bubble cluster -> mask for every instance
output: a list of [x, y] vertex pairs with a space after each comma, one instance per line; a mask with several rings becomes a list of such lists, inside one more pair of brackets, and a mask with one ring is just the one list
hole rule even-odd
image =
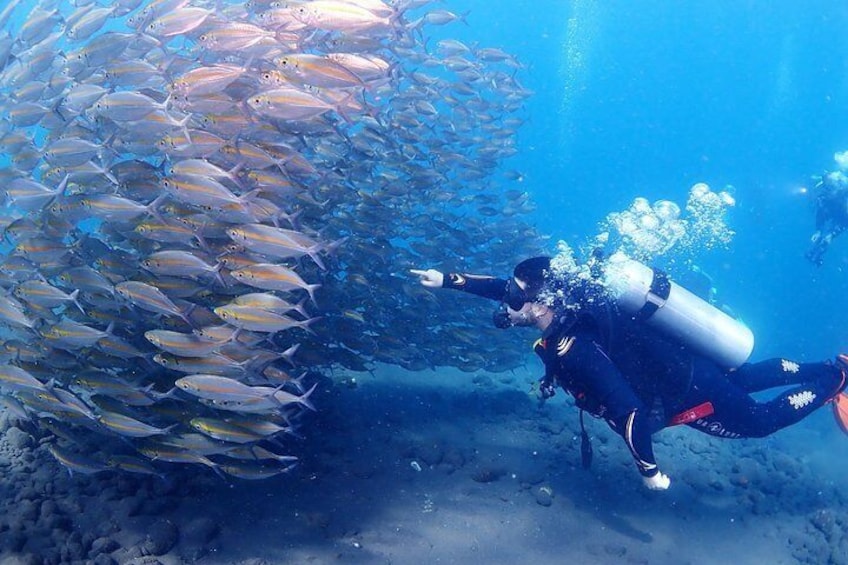
[[834, 155], [834, 159], [839, 169], [844, 170], [848, 169], [848, 150], [840, 152], [836, 152]]
[[[601, 231], [590, 239], [584, 250], [588, 261], [579, 263], [573, 248], [564, 241], [559, 241], [557, 254], [552, 261], [550, 275], [555, 287], [545, 298], [549, 304], [568, 302], [568, 289], [579, 283], [586, 289], [586, 284], [591, 285], [589, 296], [615, 296], [615, 267], [632, 258], [648, 264], [660, 258], [671, 259], [694, 256], [699, 251], [729, 244], [735, 232], [729, 226], [726, 219], [728, 209], [735, 205], [735, 200], [727, 190], [714, 193], [706, 183], [698, 183], [691, 188], [684, 212], [678, 204], [669, 200], [658, 200], [652, 204], [644, 197], [637, 197], [627, 210], [610, 213], [600, 224]], [[601, 250], [606, 257], [604, 269], [606, 276], [598, 276], [599, 272], [595, 269], [596, 253]]]

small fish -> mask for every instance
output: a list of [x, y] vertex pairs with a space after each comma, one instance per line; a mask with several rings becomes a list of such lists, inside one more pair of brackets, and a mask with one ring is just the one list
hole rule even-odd
[[258, 288], [269, 290], [287, 291], [297, 289], [302, 289], [307, 291], [311, 299], [315, 301], [314, 292], [322, 285], [318, 284], [308, 284], [293, 270], [282, 265], [268, 264], [256, 264], [230, 272], [231, 276], [240, 282]]
[[297, 257], [307, 254], [322, 269], [326, 268], [318, 253], [324, 249], [323, 245], [298, 232], [259, 224], [246, 224], [239, 226], [226, 229], [227, 235], [234, 241], [255, 252], [280, 258]]
[[172, 37], [189, 33], [203, 24], [208, 17], [212, 15], [215, 11], [199, 8], [187, 7], [183, 7], [162, 15], [149, 23], [144, 30], [148, 34], [159, 39]]
[[218, 64], [209, 66], [202, 66], [191, 70], [176, 78], [171, 86], [171, 90], [186, 98], [211, 94], [220, 92], [241, 77], [246, 72], [245, 68], [234, 65]]
[[71, 302], [85, 315], [85, 311], [77, 300], [79, 293], [79, 288], [69, 294], [43, 281], [32, 280], [23, 282], [13, 290], [13, 294], [17, 297], [33, 305], [49, 308], [66, 305]]
[[231, 331], [224, 339], [209, 339], [193, 334], [186, 334], [174, 331], [157, 329], [146, 331], [143, 336], [155, 346], [171, 354], [184, 357], [202, 357], [217, 351], [222, 346], [227, 343], [234, 337], [235, 333]]
[[179, 424], [175, 424], [166, 428], [158, 428], [119, 413], [104, 411], [101, 412], [97, 419], [104, 426], [110, 430], [122, 436], [136, 438], [140, 438], [167, 434]]
[[68, 318], [64, 318], [60, 322], [40, 331], [41, 335], [45, 338], [47, 344], [58, 348], [73, 350], [94, 346], [100, 340], [110, 335], [110, 331], [102, 331], [85, 325]]
[[139, 281], [125, 281], [115, 285], [115, 289], [118, 294], [131, 303], [141, 308], [152, 312], [179, 317], [190, 326], [192, 325], [184, 312], [156, 287]]
[[260, 441], [265, 437], [238, 426], [231, 424], [223, 420], [218, 419], [197, 417], [190, 420], [191, 427], [204, 434], [215, 439], [228, 442], [242, 444]]
[[264, 390], [260, 391], [235, 379], [216, 375], [194, 374], [175, 380], [175, 386], [192, 395], [213, 400], [236, 400], [266, 397], [268, 392]]
[[97, 115], [101, 115], [117, 122], [129, 122], [143, 119], [157, 110], [168, 111], [169, 100], [159, 103], [142, 93], [131, 91], [120, 91], [104, 95], [95, 102], [93, 108]]
[[0, 387], [15, 391], [29, 389], [40, 391], [46, 391], [47, 389], [43, 383], [27, 371], [13, 365], [4, 364], [0, 366]]
[[296, 327], [306, 330], [314, 334], [309, 325], [321, 318], [314, 318], [303, 321], [297, 321], [282, 315], [257, 308], [229, 304], [218, 307], [213, 310], [218, 317], [230, 324], [237, 327], [253, 331], [273, 333]]
[[162, 275], [180, 277], [198, 278], [203, 275], [213, 275], [221, 286], [226, 286], [220, 275], [221, 264], [210, 265], [190, 252], [178, 250], [166, 250], [153, 253], [141, 262], [141, 266], [152, 273]]
[[255, 94], [247, 100], [247, 105], [258, 114], [265, 117], [291, 121], [305, 120], [319, 116], [336, 107], [315, 96], [304, 91], [291, 87], [280, 87]]
[[94, 474], [108, 469], [108, 466], [78, 453], [72, 452], [59, 447], [53, 443], [49, 443], [47, 448], [51, 455], [62, 465], [66, 468], [71, 476], [74, 472], [82, 474]]
[[257, 464], [231, 463], [224, 463], [219, 465], [219, 469], [226, 474], [242, 479], [249, 480], [259, 480], [264, 479], [288, 472], [295, 468], [296, 464], [280, 466], [273, 466]]

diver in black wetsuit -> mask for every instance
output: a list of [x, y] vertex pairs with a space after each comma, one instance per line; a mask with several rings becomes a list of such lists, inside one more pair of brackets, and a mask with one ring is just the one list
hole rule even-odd
[[[573, 395], [579, 408], [605, 420], [625, 441], [647, 488], [665, 491], [671, 480], [659, 470], [653, 452], [651, 434], [667, 426], [684, 424], [711, 435], [728, 438], [763, 437], [797, 422], [833, 399], [835, 412], [844, 432], [848, 426], [848, 413], [845, 409], [848, 395], [841, 394], [848, 377], [848, 357], [840, 355], [835, 362], [799, 364], [782, 358], [744, 365], [733, 371], [724, 371], [716, 363], [689, 350], [618, 311], [617, 306], [585, 281], [571, 281], [567, 286], [549, 278], [550, 257], [539, 257], [520, 262], [510, 280], [468, 274], [444, 274], [435, 270], [413, 270], [424, 286], [456, 289], [503, 302], [502, 309], [494, 316], [497, 327], [534, 326], [544, 332], [533, 348], [544, 363], [546, 373], [541, 382], [542, 395], [551, 396], [557, 384]], [[749, 394], [778, 386], [792, 386], [768, 402], [758, 402]], [[559, 298], [550, 306], [552, 294]]]
[[824, 254], [834, 238], [843, 232], [848, 225], [848, 177], [840, 171], [825, 174], [815, 188], [816, 220], [816, 231], [811, 238], [812, 246], [804, 256], [818, 266], [822, 266]]

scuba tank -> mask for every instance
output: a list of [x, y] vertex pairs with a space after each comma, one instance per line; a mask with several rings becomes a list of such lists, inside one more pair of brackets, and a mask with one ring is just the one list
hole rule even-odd
[[734, 369], [746, 362], [753, 350], [754, 336], [748, 327], [684, 288], [671, 281], [665, 273], [631, 259], [609, 262], [605, 269], [605, 276], [621, 310], [664, 334], [714, 361], [726, 369]]

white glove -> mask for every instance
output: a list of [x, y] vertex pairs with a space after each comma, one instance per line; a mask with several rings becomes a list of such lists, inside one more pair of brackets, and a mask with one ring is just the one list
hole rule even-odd
[[657, 491], [666, 490], [669, 488], [671, 482], [669, 477], [661, 472], [658, 472], [657, 474], [651, 477], [643, 477], [643, 482], [646, 488]]
[[424, 287], [439, 288], [443, 287], [444, 278], [444, 274], [434, 269], [422, 270], [411, 269], [409, 272], [420, 277], [420, 282]]

